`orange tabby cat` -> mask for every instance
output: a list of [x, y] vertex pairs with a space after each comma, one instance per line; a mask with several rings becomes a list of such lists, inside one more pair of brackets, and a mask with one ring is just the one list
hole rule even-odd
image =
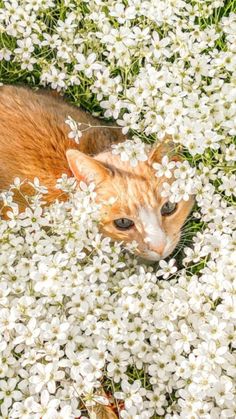
[[[159, 161], [166, 149], [160, 146], [153, 149], [150, 153], [148, 161], [140, 163], [133, 169], [128, 162], [122, 162], [119, 157], [112, 154], [110, 148], [111, 144], [124, 141], [124, 137], [119, 129], [95, 127], [102, 123], [84, 111], [66, 103], [60, 98], [55, 97], [50, 93], [40, 90], [36, 92], [22, 87], [4, 86], [0, 88], [0, 190], [7, 190], [15, 177], [31, 180], [38, 176], [40, 183], [48, 188], [47, 203], [51, 202], [56, 199], [66, 199], [59, 190], [55, 188], [56, 180], [64, 173], [86, 182], [95, 182], [98, 202], [106, 201], [111, 197], [116, 197], [116, 202], [110, 206], [102, 205], [100, 229], [103, 234], [117, 240], [121, 240], [127, 243], [135, 240], [138, 244], [137, 253], [146, 259], [155, 261], [168, 256], [174, 249], [179, 241], [181, 228], [192, 207], [193, 201], [182, 201], [177, 205], [167, 202], [160, 194], [161, 185], [166, 179], [156, 177], [152, 165], [154, 161]], [[96, 126], [84, 132], [79, 145], [68, 138], [69, 128], [65, 123], [68, 115], [81, 124], [81, 131], [89, 124]], [[27, 204], [22, 197], [16, 193], [16, 199], [22, 211]], [[29, 193], [29, 186], [25, 186], [25, 192]], [[96, 158], [90, 156], [95, 154]]]

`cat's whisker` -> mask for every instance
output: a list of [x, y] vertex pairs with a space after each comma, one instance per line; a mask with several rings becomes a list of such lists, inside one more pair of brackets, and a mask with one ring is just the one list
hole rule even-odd
[[192, 226], [186, 226], [185, 228], [181, 228], [181, 231], [185, 232], [190, 231], [194, 231], [195, 233], [196, 229], [195, 227], [191, 225]]

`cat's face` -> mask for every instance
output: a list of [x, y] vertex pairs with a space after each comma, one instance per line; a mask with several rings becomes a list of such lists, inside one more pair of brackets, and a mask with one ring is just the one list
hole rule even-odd
[[110, 198], [114, 196], [114, 203], [102, 206], [100, 229], [104, 236], [108, 236], [115, 240], [130, 243], [134, 241], [138, 242], [137, 254], [146, 260], [157, 261], [170, 255], [178, 243], [181, 232], [181, 228], [193, 205], [193, 197], [188, 201], [181, 201], [177, 204], [172, 204], [160, 194], [163, 182], [172, 181], [165, 178], [156, 178], [152, 163], [161, 159], [162, 155], [160, 145], [158, 149], [153, 150], [148, 161], [140, 163], [133, 169], [128, 162], [122, 162], [118, 156], [114, 156], [110, 152], [102, 153], [96, 156], [96, 160], [75, 150], [68, 150], [67, 155], [68, 161], [72, 171], [77, 178], [86, 182], [94, 181], [96, 185], [97, 199], [99, 203], [107, 202]]

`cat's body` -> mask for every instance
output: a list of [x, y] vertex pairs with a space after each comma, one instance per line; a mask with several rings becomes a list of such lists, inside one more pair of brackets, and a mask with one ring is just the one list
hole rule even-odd
[[[134, 241], [138, 243], [137, 253], [148, 260], [158, 260], [167, 256], [172, 252], [179, 240], [181, 228], [193, 205], [192, 199], [187, 202], [183, 201], [174, 206], [161, 196], [160, 192], [163, 181], [171, 181], [166, 179], [156, 177], [152, 166], [153, 162], [159, 161], [166, 149], [159, 146], [152, 150], [147, 161], [141, 162], [133, 169], [128, 162], [122, 162], [119, 156], [112, 155], [110, 145], [126, 140], [120, 129], [108, 127], [102, 128], [100, 121], [84, 111], [68, 104], [60, 98], [43, 91], [34, 92], [23, 87], [3, 86], [0, 90], [0, 191], [8, 189], [14, 178], [18, 177], [22, 180], [27, 179], [32, 181], [36, 176], [42, 185], [48, 187], [47, 203], [51, 202], [57, 198], [67, 199], [55, 186], [57, 180], [64, 173], [69, 176], [73, 175], [79, 180], [95, 182], [98, 202], [102, 203], [114, 196], [115, 202], [110, 206], [102, 205], [100, 228], [103, 234], [117, 240], [121, 240], [127, 243]], [[85, 131], [78, 146], [75, 141], [68, 138], [69, 128], [65, 122], [69, 115], [81, 125], [82, 132], [89, 124], [96, 127]], [[21, 211], [25, 208], [26, 203], [20, 194], [15, 195]], [[25, 193], [29, 192], [26, 185]]]
[[[50, 92], [42, 90], [34, 91], [23, 87], [4, 86], [0, 87], [0, 190], [8, 189], [14, 178], [27, 179], [32, 181], [37, 176], [41, 183], [49, 189], [45, 199], [50, 202], [57, 198], [63, 199], [60, 191], [55, 188], [55, 181], [64, 173], [69, 176], [73, 175], [69, 167], [66, 155], [67, 149], [76, 149], [86, 154], [95, 155], [109, 148], [112, 143], [120, 142], [125, 139], [120, 129], [104, 128], [91, 128], [84, 132], [79, 144], [67, 137], [70, 129], [65, 120], [70, 116], [81, 123], [81, 130], [88, 128], [88, 124], [93, 126], [105, 124], [81, 109], [68, 104], [60, 97], [56, 97]], [[16, 196], [22, 208], [25, 204], [20, 196]]]

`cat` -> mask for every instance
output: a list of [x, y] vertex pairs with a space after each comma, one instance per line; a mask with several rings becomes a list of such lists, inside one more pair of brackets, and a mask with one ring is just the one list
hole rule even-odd
[[[120, 157], [111, 153], [111, 145], [122, 142], [126, 139], [118, 127], [114, 128], [107, 126], [101, 127], [101, 121], [83, 110], [67, 103], [62, 98], [40, 89], [36, 91], [24, 87], [8, 86], [1, 86], [0, 91], [0, 191], [8, 189], [14, 178], [33, 180], [36, 176], [40, 183], [48, 188], [46, 199], [48, 205], [56, 199], [62, 200], [67, 198], [55, 186], [58, 178], [64, 173], [86, 183], [93, 181], [96, 185], [97, 201], [101, 203], [114, 196], [115, 202], [110, 206], [102, 205], [101, 212], [100, 230], [103, 235], [125, 243], [136, 241], [138, 245], [136, 253], [144, 259], [152, 261], [156, 261], [165, 258], [171, 254], [179, 241], [182, 227], [193, 206], [193, 199], [173, 204], [161, 197], [160, 190], [163, 182], [167, 178], [157, 178], [152, 166], [153, 162], [159, 162], [166, 152], [166, 145], [154, 146], [149, 153], [148, 160], [140, 163], [134, 168], [127, 162], [121, 161]], [[94, 126], [84, 132], [78, 145], [74, 140], [68, 138], [70, 127], [64, 122], [70, 116], [81, 125], [81, 131], [89, 125]], [[16, 190], [15, 199], [21, 211], [28, 205]], [[25, 185], [25, 193], [29, 193], [29, 185]]]

